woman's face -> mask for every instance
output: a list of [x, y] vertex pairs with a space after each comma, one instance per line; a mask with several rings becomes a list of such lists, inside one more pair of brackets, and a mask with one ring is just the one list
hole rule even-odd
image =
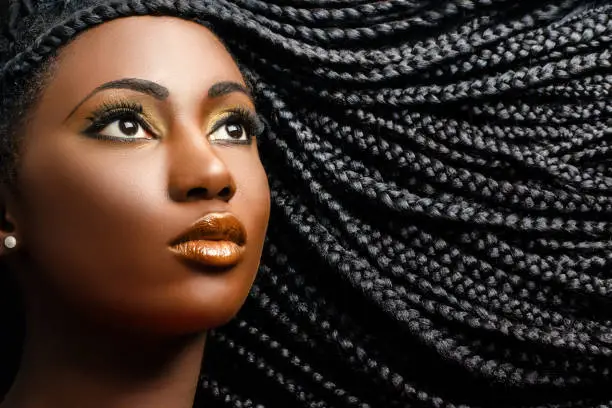
[[[258, 268], [270, 210], [268, 183], [253, 135], [258, 127], [255, 108], [236, 63], [216, 37], [202, 25], [170, 17], [130, 17], [109, 22], [83, 34], [61, 51], [51, 79], [25, 128], [24, 150], [19, 169], [16, 224], [25, 270], [19, 273], [27, 298], [36, 308], [61, 309], [89, 321], [148, 333], [177, 334], [197, 331], [223, 324], [236, 313], [245, 300]], [[202, 217], [213, 213], [232, 214], [243, 224], [246, 235], [242, 258], [221, 268], [186, 262], [169, 248], [170, 242]]]

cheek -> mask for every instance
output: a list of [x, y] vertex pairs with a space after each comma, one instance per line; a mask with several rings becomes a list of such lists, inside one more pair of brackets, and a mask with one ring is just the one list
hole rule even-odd
[[233, 206], [241, 220], [244, 220], [247, 229], [250, 248], [253, 252], [253, 257], [251, 260], [257, 269], [260, 260], [270, 215], [270, 191], [267, 176], [261, 162], [258, 160], [249, 167], [248, 171], [243, 172], [241, 177], [237, 179], [237, 191], [232, 200]]
[[124, 150], [66, 138], [70, 143], [39, 143], [24, 156], [20, 176], [25, 219], [23, 233], [30, 258], [33, 279], [38, 281], [39, 290], [58, 297], [104, 323], [169, 334], [198, 330], [223, 324], [234, 315], [243, 303], [253, 282], [260, 259], [270, 211], [270, 196], [267, 178], [259, 160], [241, 153], [227, 158], [227, 166], [238, 169], [235, 175], [237, 191], [230, 203], [232, 211], [244, 222], [248, 237], [248, 247], [243, 262], [228, 274], [206, 274], [194, 271], [176, 260], [167, 249], [167, 242], [176, 234], [177, 226], [183, 227], [202, 214], [206, 206], [200, 205], [200, 213], [189, 211], [168, 199], [166, 181], [168, 172], [162, 151], [156, 153], [147, 148]]
[[[161, 252], [168, 236], [164, 205], [168, 206], [160, 184], [162, 169], [155, 168], [136, 150], [128, 156], [119, 149], [114, 150], [77, 142], [61, 144], [58, 140], [57, 144], [43, 143], [24, 156], [20, 182], [24, 209], [23, 238], [32, 266], [30, 273], [51, 292], [80, 306], [102, 307], [106, 304], [121, 304], [121, 299], [129, 299], [139, 304], [138, 292], [171, 282], [168, 275], [155, 272], [165, 254]], [[91, 146], [97, 148], [99, 154], [94, 154]]]
[[24, 210], [27, 215], [25, 237], [33, 248], [78, 260], [95, 255], [92, 260], [99, 260], [105, 256], [111, 260], [115, 256], [128, 254], [122, 251], [128, 242], [154, 238], [159, 234], [150, 235], [160, 227], [156, 222], [156, 215], [160, 212], [164, 197], [158, 181], [160, 177], [148, 161], [136, 154], [126, 155], [119, 150], [102, 149], [95, 155], [91, 146], [78, 146], [82, 143], [63, 144], [58, 143], [54, 145], [48, 144], [47, 149], [37, 148], [24, 157], [21, 181]]

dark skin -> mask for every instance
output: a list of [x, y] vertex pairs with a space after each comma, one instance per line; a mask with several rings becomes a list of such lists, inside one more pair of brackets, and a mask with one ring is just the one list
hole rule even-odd
[[[1, 189], [2, 228], [0, 240], [11, 234], [19, 240], [17, 249], [0, 248], [24, 293], [27, 327], [25, 351], [16, 381], [1, 408], [58, 407], [161, 407], [184, 408], [192, 406], [207, 330], [230, 321], [244, 302], [258, 269], [270, 210], [268, 181], [260, 160], [250, 121], [256, 110], [239, 69], [220, 41], [202, 25], [174, 18], [149, 16], [118, 19], [85, 32], [60, 52], [51, 78], [24, 131], [24, 152], [20, 163], [17, 190]], [[179, 261], [168, 249], [168, 242], [209, 212], [231, 212], [244, 224], [247, 234], [246, 252], [239, 264], [225, 271], [205, 270]]]

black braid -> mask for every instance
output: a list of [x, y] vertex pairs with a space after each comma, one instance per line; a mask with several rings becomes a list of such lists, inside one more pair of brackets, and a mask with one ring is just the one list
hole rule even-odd
[[7, 0], [8, 11], [7, 9], [8, 17], [8, 24], [6, 28], [6, 31], [12, 41], [16, 40], [17, 36], [17, 25], [20, 19], [24, 16], [28, 14], [32, 13], [33, 9], [32, 0]]
[[[399, 407], [492, 408], [611, 407], [612, 295], [612, 208], [610, 154], [612, 8], [606, 1], [414, 0], [130, 0], [103, 2], [69, 17], [13, 56], [3, 70], [3, 90], [16, 90], [14, 101], [4, 103], [13, 131], [1, 133], [3, 178], [17, 171], [15, 125], [27, 112], [53, 66], [40, 64], [53, 59], [56, 49], [87, 28], [121, 16], [145, 14], [181, 15], [212, 27], [238, 59], [253, 87], [269, 129], [258, 142], [272, 187], [273, 214], [259, 276], [239, 317], [211, 334], [195, 406], [218, 407]], [[27, 88], [18, 78], [36, 73], [39, 86]], [[14, 30], [26, 13], [22, 7], [11, 26]], [[6, 369], [6, 385], [16, 367]]]

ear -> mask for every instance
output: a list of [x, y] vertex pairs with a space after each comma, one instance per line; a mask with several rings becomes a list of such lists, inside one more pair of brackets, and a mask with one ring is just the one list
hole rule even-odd
[[[9, 253], [13, 252], [19, 246], [20, 238], [19, 240], [18, 216], [18, 207], [16, 201], [16, 197], [14, 193], [3, 185], [0, 185], [0, 257], [3, 257]], [[11, 249], [5, 246], [5, 239], [10, 236], [14, 237], [17, 241], [17, 247]]]

